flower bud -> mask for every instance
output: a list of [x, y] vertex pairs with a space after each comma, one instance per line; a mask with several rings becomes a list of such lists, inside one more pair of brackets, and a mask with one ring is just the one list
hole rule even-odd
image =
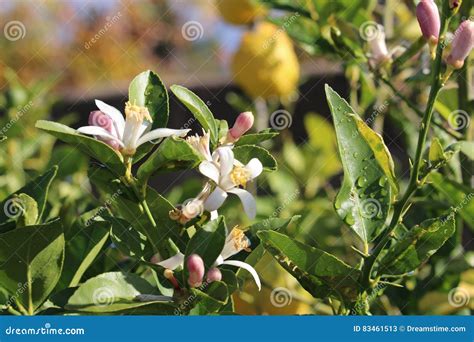
[[207, 283], [211, 283], [215, 281], [220, 281], [222, 278], [222, 274], [220, 270], [218, 268], [214, 267], [215, 268], [212, 268], [208, 271], [206, 279]]
[[196, 254], [193, 254], [188, 257], [187, 262], [187, 267], [189, 275], [188, 280], [188, 282], [189, 286], [194, 287], [198, 287], [202, 285], [202, 280], [204, 276], [205, 269], [203, 260], [200, 256]]
[[233, 127], [229, 130], [228, 135], [229, 140], [234, 141], [238, 140], [241, 136], [247, 132], [253, 125], [254, 121], [254, 117], [252, 113], [253, 112], [244, 112], [240, 114], [239, 114]]
[[377, 33], [374, 38], [369, 40], [370, 51], [371, 55], [370, 60], [371, 64], [375, 67], [380, 64], [390, 59], [390, 54], [388, 51], [385, 39], [385, 34], [383, 25], [377, 25]]
[[433, 0], [421, 0], [416, 9], [416, 13], [417, 19], [423, 35], [427, 40], [433, 43], [437, 43], [439, 35], [440, 27], [440, 18], [438, 8]]
[[455, 69], [460, 69], [464, 65], [464, 61], [470, 53], [474, 45], [474, 22], [467, 20], [462, 22], [456, 31], [452, 43], [451, 53], [448, 56], [446, 62]]
[[[92, 111], [89, 116], [88, 123], [92, 126], [96, 126], [100, 127], [104, 129], [109, 133], [113, 135], [113, 130], [114, 128], [113, 124], [113, 120], [107, 115], [100, 111]], [[100, 140], [101, 140], [116, 150], [119, 150], [119, 143], [114, 140], [112, 140], [100, 138]]]

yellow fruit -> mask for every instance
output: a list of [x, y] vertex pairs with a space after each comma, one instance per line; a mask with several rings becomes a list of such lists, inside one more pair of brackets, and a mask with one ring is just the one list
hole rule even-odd
[[249, 31], [244, 34], [239, 48], [233, 58], [231, 66], [235, 82], [252, 98], [288, 97], [296, 90], [298, 82], [300, 69], [298, 60], [293, 47], [291, 40], [283, 30], [272, 24], [264, 22], [258, 25], [254, 31]]
[[264, 6], [260, 4], [256, 4], [254, 0], [217, 0], [216, 4], [219, 11], [221, 15], [225, 21], [232, 24], [239, 25], [248, 24], [254, 21], [256, 18], [265, 14], [266, 10]]

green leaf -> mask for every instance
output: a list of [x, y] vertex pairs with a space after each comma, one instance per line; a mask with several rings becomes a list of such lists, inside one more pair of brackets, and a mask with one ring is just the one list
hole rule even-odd
[[124, 167], [122, 156], [109, 146], [103, 142], [88, 136], [79, 134], [77, 131], [69, 127], [56, 122], [41, 120], [36, 122], [36, 127], [45, 131], [62, 141], [70, 144], [84, 153], [102, 163], [112, 170], [117, 175], [121, 175], [125, 174], [125, 165]]
[[149, 70], [148, 70], [141, 73], [134, 78], [130, 84], [129, 89], [129, 101], [139, 106], [146, 106], [153, 120], [152, 129], [162, 127], [166, 127], [169, 116], [169, 100], [166, 88], [157, 74]]
[[251, 159], [255, 158], [259, 159], [263, 166], [264, 170], [269, 171], [275, 171], [277, 168], [277, 163], [275, 159], [269, 152], [269, 151], [259, 146], [251, 145], [244, 145], [240, 146], [236, 146], [233, 150], [235, 158], [244, 164], [248, 163]]
[[[38, 210], [38, 218], [37, 222], [40, 222], [43, 214], [47, 199], [49, 188], [53, 179], [56, 175], [58, 168], [56, 165], [49, 170], [26, 184], [26, 185], [9, 196], [1, 203], [1, 207], [5, 209], [0, 211], [0, 222], [3, 222], [16, 215], [9, 215], [9, 207], [14, 200], [14, 198], [20, 194], [26, 194], [37, 202]], [[21, 203], [18, 204], [21, 206]]]
[[244, 135], [241, 137], [239, 139], [235, 144], [235, 146], [250, 145], [255, 145], [268, 140], [272, 139], [277, 136], [279, 135], [279, 133], [271, 129], [266, 129], [256, 133], [252, 133]]
[[292, 239], [287, 236], [274, 231], [267, 230], [261, 231], [257, 234], [266, 250], [278, 261], [280, 265], [296, 278], [306, 290], [316, 297], [323, 298], [329, 295], [335, 296], [341, 296], [354, 299], [357, 293], [358, 284], [357, 281], [360, 275], [360, 271], [353, 268], [334, 256], [319, 249], [304, 244]]
[[138, 170], [137, 177], [142, 184], [145, 184], [148, 179], [153, 173], [162, 172], [170, 172], [184, 169], [188, 169], [196, 167], [202, 159], [202, 157], [189, 143], [182, 139], [174, 137], [170, 137], [165, 139], [149, 158], [142, 164]]
[[459, 141], [455, 143], [454, 143], [447, 147], [446, 151], [451, 151], [456, 152], [460, 151], [466, 155], [469, 159], [474, 160], [474, 141]]
[[379, 273], [389, 275], [402, 275], [414, 270], [431, 257], [448, 239], [455, 231], [455, 223], [454, 216], [451, 215], [445, 218], [437, 218], [427, 220], [416, 226], [404, 234], [400, 240], [390, 247], [387, 253], [382, 259], [379, 266]]
[[219, 125], [217, 121], [207, 106], [198, 96], [188, 89], [184, 87], [177, 85], [172, 85], [170, 88], [175, 95], [192, 113], [205, 130], [210, 132], [210, 136], [212, 144], [216, 144], [218, 142], [219, 134]]
[[[159, 293], [144, 279], [135, 274], [118, 272], [108, 272], [89, 279], [78, 288], [70, 298], [65, 308], [69, 310], [100, 313], [113, 312], [135, 308], [154, 303], [170, 302], [166, 298], [159, 296]], [[147, 298], [147, 294], [150, 300], [143, 300]]]
[[112, 223], [111, 236], [112, 240], [119, 250], [126, 255], [139, 260], [150, 260], [153, 254], [153, 250], [146, 236], [133, 227], [125, 220], [114, 217], [106, 217], [107, 220]]
[[436, 165], [445, 161], [446, 159], [445, 155], [444, 154], [443, 148], [439, 140], [440, 139], [434, 138], [431, 143], [429, 151], [429, 160], [431, 164]]
[[474, 230], [474, 201], [472, 200], [474, 196], [474, 189], [468, 187], [464, 185], [451, 180], [438, 173], [431, 173], [430, 178], [432, 184], [449, 204], [457, 210], [465, 222]]
[[214, 313], [218, 311], [222, 306], [226, 304], [229, 295], [227, 285], [223, 282], [217, 281], [210, 284], [206, 283], [199, 288], [194, 288], [190, 290], [196, 298], [197, 303], [196, 307], [192, 309], [190, 313], [196, 315], [204, 315]]
[[354, 112], [347, 102], [328, 86], [326, 86], [326, 95], [333, 117], [337, 137], [339, 152], [342, 161], [344, 172], [343, 183], [335, 201], [335, 207], [338, 214], [355, 232], [365, 243], [372, 241], [379, 235], [387, 218], [391, 205], [392, 193], [396, 193], [396, 181], [393, 170], [393, 161], [381, 137], [367, 126]]
[[64, 268], [59, 283], [62, 288], [78, 286], [84, 274], [94, 261], [99, 255], [105, 245], [109, 240], [110, 222], [102, 221], [88, 220], [85, 225], [77, 222], [73, 225], [74, 236], [66, 242]]
[[20, 207], [21, 213], [17, 220], [17, 227], [27, 226], [30, 225], [34, 225], [38, 220], [38, 206], [36, 201], [31, 197], [23, 193], [18, 194], [20, 195], [14, 197], [13, 200], [14, 204], [16, 202]]
[[0, 235], [0, 284], [13, 296], [31, 313], [44, 302], [56, 285], [60, 277], [64, 259], [64, 242], [63, 228], [59, 220], [47, 224], [21, 227]]
[[[198, 254], [203, 260], [207, 271], [214, 263], [222, 251], [225, 243], [227, 231], [223, 216], [219, 216], [217, 219], [210, 221], [196, 231], [196, 232], [189, 242], [186, 249], [185, 256], [185, 261], [192, 254]], [[185, 264], [184, 280], [188, 279], [188, 271]]]

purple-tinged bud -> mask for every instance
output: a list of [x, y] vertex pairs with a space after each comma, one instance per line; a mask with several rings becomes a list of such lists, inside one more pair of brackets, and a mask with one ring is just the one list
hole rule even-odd
[[447, 63], [455, 69], [460, 69], [464, 65], [464, 61], [470, 53], [474, 45], [474, 22], [469, 20], [463, 21], [455, 32], [453, 41], [451, 51], [446, 60]]
[[194, 287], [198, 287], [202, 285], [202, 281], [204, 276], [205, 269], [203, 260], [200, 256], [196, 254], [193, 254], [188, 257], [187, 262], [187, 267], [189, 275], [188, 280], [188, 282], [189, 286]]
[[239, 114], [233, 127], [229, 130], [228, 134], [228, 138], [232, 141], [236, 141], [252, 127], [254, 122], [254, 117], [252, 113], [253, 112], [244, 112], [240, 114]]
[[[114, 129], [114, 124], [112, 119], [107, 115], [100, 111], [92, 111], [89, 116], [88, 123], [92, 126], [97, 126], [102, 128], [112, 135], [115, 135], [113, 131]], [[104, 142], [116, 150], [119, 150], [120, 146], [117, 142], [113, 140], [100, 138]]]
[[222, 274], [220, 270], [218, 268], [214, 267], [215, 268], [211, 268], [208, 272], [206, 278], [207, 283], [211, 283], [215, 281], [220, 281], [222, 278]]
[[433, 0], [421, 0], [421, 2], [417, 5], [416, 12], [417, 19], [423, 35], [426, 39], [433, 43], [437, 43], [439, 35], [440, 27], [440, 17], [437, 5], [435, 3]]

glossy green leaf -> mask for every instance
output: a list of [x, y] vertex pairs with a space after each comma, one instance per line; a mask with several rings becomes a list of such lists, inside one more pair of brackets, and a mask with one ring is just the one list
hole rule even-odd
[[458, 152], [460, 151], [470, 158], [468, 159], [474, 160], [474, 141], [459, 141], [455, 143], [454, 143], [447, 147], [446, 151], [451, 151]]
[[134, 78], [130, 84], [129, 89], [129, 100], [130, 102], [140, 106], [146, 106], [153, 120], [152, 129], [160, 127], [166, 127], [169, 115], [169, 100], [166, 88], [157, 74], [149, 70], [148, 70], [141, 73]]
[[136, 229], [133, 228], [131, 224], [124, 220], [114, 217], [106, 217], [105, 219], [112, 223], [111, 236], [113, 242], [122, 253], [136, 259], [143, 260], [149, 260], [153, 255], [153, 249], [146, 236]]
[[270, 154], [268, 150], [259, 146], [253, 145], [244, 145], [240, 146], [236, 146], [233, 150], [235, 159], [236, 159], [243, 163], [243, 164], [247, 164], [251, 159], [255, 158], [259, 159], [263, 166], [264, 170], [269, 171], [275, 171], [277, 168], [277, 163], [274, 157]]
[[170, 88], [175, 95], [192, 113], [205, 130], [210, 132], [210, 137], [213, 144], [217, 143], [219, 135], [219, 125], [217, 121], [214, 117], [212, 113], [207, 106], [198, 96], [188, 89], [184, 87], [177, 85], [172, 85]]
[[70, 298], [65, 308], [69, 310], [99, 313], [113, 312], [135, 308], [154, 303], [158, 303], [169, 302], [169, 300], [159, 295], [156, 290], [144, 279], [135, 274], [118, 272], [108, 272], [89, 279], [78, 288]]
[[243, 135], [235, 144], [235, 146], [250, 145], [256, 145], [260, 143], [274, 138], [279, 135], [279, 133], [271, 129], [266, 129], [256, 133], [252, 133]]
[[430, 178], [432, 184], [452, 207], [456, 209], [465, 222], [474, 230], [474, 189], [468, 187], [464, 185], [448, 179], [439, 173], [431, 173]]
[[17, 220], [17, 227], [27, 226], [30, 225], [34, 225], [38, 220], [38, 205], [36, 201], [31, 197], [21, 192], [18, 196], [13, 197], [13, 203], [18, 203], [20, 207], [18, 208], [21, 212]]
[[80, 134], [75, 130], [69, 127], [56, 122], [41, 120], [36, 122], [36, 127], [47, 132], [62, 141], [70, 144], [84, 153], [102, 163], [108, 167], [118, 175], [122, 175], [125, 174], [125, 168], [123, 163], [122, 156], [109, 146], [103, 142], [88, 136]]
[[59, 283], [62, 288], [78, 286], [84, 274], [100, 254], [106, 244], [109, 240], [110, 223], [105, 221], [89, 220], [84, 225], [78, 222], [74, 223], [72, 237], [66, 241], [64, 268]]
[[210, 284], [205, 283], [199, 288], [190, 289], [191, 291], [196, 297], [197, 306], [191, 310], [191, 314], [200, 315], [204, 315], [214, 313], [218, 311], [221, 307], [227, 303], [228, 295], [229, 295], [227, 285], [223, 282], [217, 281]]
[[60, 277], [64, 259], [64, 250], [65, 244], [62, 224], [57, 220], [48, 224], [21, 227], [0, 235], [0, 284], [25, 307], [31, 314], [44, 302], [56, 285]]
[[164, 172], [170, 172], [179, 170], [188, 169], [196, 167], [203, 158], [189, 143], [182, 139], [174, 137], [170, 137], [165, 139], [156, 150], [140, 167], [137, 174], [138, 179], [141, 183], [145, 184], [147, 180], [153, 173]]
[[414, 270], [431, 257], [448, 239], [455, 231], [455, 221], [453, 215], [447, 217], [431, 219], [425, 221], [406, 232], [402, 238], [389, 248], [387, 253], [380, 262], [379, 269], [379, 274], [396, 275], [400, 275], [405, 274]]
[[392, 194], [396, 193], [396, 181], [393, 170], [393, 161], [381, 137], [367, 126], [354, 112], [347, 102], [328, 86], [326, 86], [326, 95], [333, 117], [337, 137], [339, 152], [342, 161], [344, 172], [343, 183], [335, 201], [335, 207], [338, 214], [355, 232], [365, 243], [372, 241], [377, 237], [383, 227], [388, 215], [391, 206]]
[[[224, 246], [227, 230], [223, 216], [219, 216], [217, 219], [210, 221], [203, 226], [199, 228], [189, 242], [186, 249], [185, 256], [185, 261], [192, 254], [197, 254], [203, 259], [206, 270], [212, 266], [220, 254]], [[187, 279], [188, 273], [187, 268], [185, 266], [184, 279]]]
[[[32, 198], [37, 202], [38, 210], [38, 218], [37, 222], [40, 222], [43, 214], [47, 199], [49, 188], [53, 179], [55, 178], [58, 168], [55, 166], [48, 171], [29, 182], [23, 187], [6, 198], [0, 205], [5, 210], [0, 210], [0, 222], [3, 222], [21, 213], [16, 211], [18, 209], [23, 210], [20, 208], [10, 207], [16, 203], [14, 203], [14, 198], [22, 193], [27, 195]], [[22, 207], [22, 203], [17, 203], [21, 207]], [[11, 210], [15, 210], [12, 213]]]
[[299, 281], [303, 287], [315, 297], [324, 298], [329, 295], [335, 296], [336, 294], [351, 299], [355, 297], [358, 286], [357, 281], [360, 275], [360, 271], [349, 266], [339, 259], [332, 255], [319, 249], [301, 243], [287, 236], [274, 231], [267, 230], [261, 231], [257, 234], [266, 250], [277, 260], [279, 264], [283, 267]]

